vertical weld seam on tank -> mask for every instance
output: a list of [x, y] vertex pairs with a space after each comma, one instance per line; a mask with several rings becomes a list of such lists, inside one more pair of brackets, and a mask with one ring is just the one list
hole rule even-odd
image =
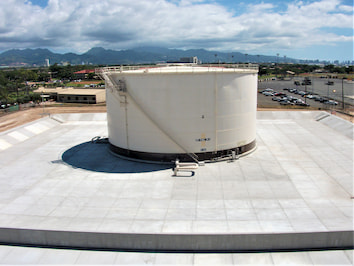
[[217, 75], [217, 71], [215, 71], [214, 87], [215, 99], [214, 98], [215, 102], [214, 107], [215, 108], [214, 112], [215, 118], [215, 146], [214, 151], [217, 152], [218, 148], [218, 132], [217, 128], [218, 120], [217, 116], [218, 114], [217, 110], [218, 106], [217, 100], [218, 92]]
[[128, 152], [129, 154], [130, 147], [129, 142], [128, 121], [128, 106], [127, 108], [128, 103], [127, 99], [127, 95], [124, 95], [124, 100], [125, 98], [124, 102], [125, 114], [125, 119], [126, 135], [126, 139]]

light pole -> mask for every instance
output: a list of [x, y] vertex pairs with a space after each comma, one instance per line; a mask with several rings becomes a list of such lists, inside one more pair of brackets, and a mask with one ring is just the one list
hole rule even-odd
[[328, 87], [327, 92], [327, 99], [326, 104], [329, 104], [329, 101], [328, 103], [329, 99], [329, 86], [334, 84], [333, 83], [333, 82], [328, 80], [327, 83]]
[[325, 101], [326, 105], [326, 109], [330, 109], [328, 107], [329, 93], [329, 82], [327, 82], [328, 87], [327, 94], [327, 100]]
[[45, 111], [44, 113], [45, 107], [45, 99], [50, 97], [48, 96], [50, 95], [44, 95], [42, 91], [42, 94], [40, 96], [42, 99], [42, 106], [43, 110], [42, 113], [43, 111], [42, 115], [45, 115]]
[[342, 105], [343, 111], [345, 109], [344, 96], [344, 88], [343, 81], [344, 83], [344, 78], [342, 78]]

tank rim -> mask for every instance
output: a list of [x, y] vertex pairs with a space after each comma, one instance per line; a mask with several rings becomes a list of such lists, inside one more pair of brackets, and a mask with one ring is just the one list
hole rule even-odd
[[[138, 151], [130, 150], [116, 146], [109, 142], [109, 149], [113, 154], [127, 159], [132, 160], [150, 163], [174, 163], [177, 159], [181, 162], [195, 162], [188, 154], [184, 153], [155, 153]], [[220, 150], [215, 152], [211, 152], [195, 153], [198, 157], [198, 161], [211, 162], [215, 162], [224, 160], [232, 158], [233, 151], [236, 157], [243, 156], [248, 154], [255, 150], [256, 146], [256, 140], [250, 141], [250, 143], [240, 146], [224, 150]]]

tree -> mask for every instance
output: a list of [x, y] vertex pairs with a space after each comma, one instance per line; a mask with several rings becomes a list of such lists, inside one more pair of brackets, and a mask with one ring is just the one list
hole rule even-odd
[[50, 72], [52, 73], [52, 77], [56, 77], [57, 75], [57, 73], [59, 73], [61, 69], [61, 68], [56, 62], [55, 64], [50, 66], [49, 68], [49, 72]]
[[7, 103], [8, 99], [9, 93], [6, 87], [2, 85], [0, 85], [0, 99], [1, 103]]
[[38, 77], [37, 81], [49, 82], [48, 81], [50, 80], [50, 76], [46, 70], [46, 72], [42, 71], [44, 72], [40, 72], [38, 75]]
[[95, 78], [96, 74], [94, 73], [89, 73], [88, 75], [88, 79], [91, 80]]

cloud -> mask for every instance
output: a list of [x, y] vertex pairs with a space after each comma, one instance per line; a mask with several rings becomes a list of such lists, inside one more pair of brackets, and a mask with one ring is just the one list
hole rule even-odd
[[75, 0], [49, 0], [48, 5], [44, 8], [31, 4], [30, 0], [9, 0], [0, 2], [0, 50], [15, 48], [40, 47], [47, 47], [56, 50], [79, 52], [84, 52], [95, 46], [101, 46], [115, 50], [148, 45], [158, 45], [173, 48], [206, 48], [220, 50], [264, 51], [278, 49], [296, 49], [318, 44], [334, 44], [338, 42], [348, 42], [352, 41], [353, 36], [345, 36], [335, 32], [327, 33], [325, 28], [353, 28], [352, 7], [344, 5], [338, 0], [324, 0], [312, 2], [295, 1], [288, 4], [286, 10], [278, 11], [276, 5], [268, 3], [250, 4], [241, 12], [235, 7], [228, 9], [215, 1], [193, 0], [156, 0], [152, 1], [140, 0]]

